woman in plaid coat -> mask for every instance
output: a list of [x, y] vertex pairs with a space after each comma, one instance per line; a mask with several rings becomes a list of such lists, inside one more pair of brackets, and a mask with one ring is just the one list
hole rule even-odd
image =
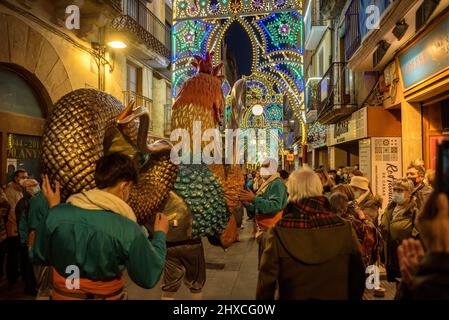
[[319, 178], [311, 169], [302, 169], [291, 174], [288, 183], [289, 201], [282, 218], [269, 232], [266, 248], [261, 260], [256, 299], [274, 299], [277, 282], [279, 287], [279, 298], [288, 300], [311, 299], [361, 299], [364, 291], [365, 277], [365, 271], [359, 244], [356, 236], [349, 222], [339, 217], [331, 211], [328, 199], [322, 196], [323, 188]]

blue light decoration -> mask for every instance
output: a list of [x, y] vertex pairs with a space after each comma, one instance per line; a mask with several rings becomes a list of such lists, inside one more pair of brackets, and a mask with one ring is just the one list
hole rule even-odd
[[278, 64], [274, 66], [275, 69], [280, 71], [288, 77], [294, 83], [296, 88], [298, 92], [302, 92], [304, 89], [304, 81], [303, 76], [302, 65], [301, 65], [297, 63], [288, 62], [284, 62]]
[[274, 13], [265, 18], [256, 20], [256, 24], [262, 32], [265, 51], [265, 55], [270, 53], [282, 50], [291, 50], [303, 54], [302, 41], [302, 17], [298, 12], [292, 11], [282, 11], [284, 12]]
[[230, 94], [232, 88], [231, 87], [228, 81], [226, 80], [224, 80], [222, 84], [222, 90], [223, 94], [225, 97]]

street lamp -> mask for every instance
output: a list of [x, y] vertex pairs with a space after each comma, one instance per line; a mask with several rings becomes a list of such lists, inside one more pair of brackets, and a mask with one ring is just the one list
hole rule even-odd
[[[109, 72], [113, 72], [114, 68], [113, 61], [110, 61], [106, 58], [107, 46], [98, 42], [91, 42], [91, 46], [93, 50], [92, 54], [95, 59], [98, 69], [98, 88], [101, 90], [105, 90], [105, 77], [103, 73], [102, 66], [104, 68], [105, 64], [109, 66]], [[117, 40], [113, 40], [108, 42], [108, 46], [115, 49], [119, 49], [126, 48], [126, 44], [124, 42]]]
[[127, 46], [124, 42], [117, 40], [119, 41], [112, 41], [108, 42], [108, 46], [115, 49], [122, 49], [127, 47]]
[[260, 116], [263, 112], [263, 107], [261, 105], [257, 104], [252, 107], [252, 113], [257, 116]]

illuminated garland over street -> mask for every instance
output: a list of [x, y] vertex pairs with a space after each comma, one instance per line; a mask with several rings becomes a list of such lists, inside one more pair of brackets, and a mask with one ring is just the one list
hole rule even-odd
[[[302, 0], [175, 0], [173, 4], [174, 16], [173, 45], [173, 95], [176, 96], [182, 85], [195, 71], [190, 63], [194, 54], [204, 56], [206, 51], [215, 51], [215, 64], [222, 58], [222, 42], [228, 28], [234, 23], [239, 23], [248, 35], [251, 43], [252, 60], [251, 69], [252, 73], [248, 78], [248, 86], [253, 92], [247, 92], [247, 108], [257, 103], [264, 106], [264, 116], [266, 121], [254, 119], [249, 115], [242, 125], [246, 127], [253, 126], [263, 126], [267, 124], [271, 127], [279, 128], [281, 138], [283, 125], [283, 96], [285, 95], [296, 116], [303, 124], [305, 123], [303, 65], [303, 30], [301, 4]], [[302, 124], [302, 135], [304, 145], [307, 139], [306, 126]], [[229, 82], [222, 88], [225, 94], [230, 91]], [[274, 97], [274, 101], [268, 101], [266, 97]]]

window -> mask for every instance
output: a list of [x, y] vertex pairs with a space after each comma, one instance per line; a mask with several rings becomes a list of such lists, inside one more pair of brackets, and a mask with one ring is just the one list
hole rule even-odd
[[34, 92], [27, 82], [19, 75], [13, 71], [6, 69], [0, 68], [0, 111], [2, 111], [20, 114], [31, 116], [39, 118], [44, 118], [44, 116], [39, 102]]
[[319, 50], [318, 54], [318, 58], [317, 71], [319, 73], [316, 75], [320, 77], [324, 75], [324, 63], [325, 65], [324, 58], [324, 51], [322, 46]]
[[141, 94], [142, 90], [142, 69], [130, 62], [127, 62], [127, 85], [126, 90], [134, 93]]

